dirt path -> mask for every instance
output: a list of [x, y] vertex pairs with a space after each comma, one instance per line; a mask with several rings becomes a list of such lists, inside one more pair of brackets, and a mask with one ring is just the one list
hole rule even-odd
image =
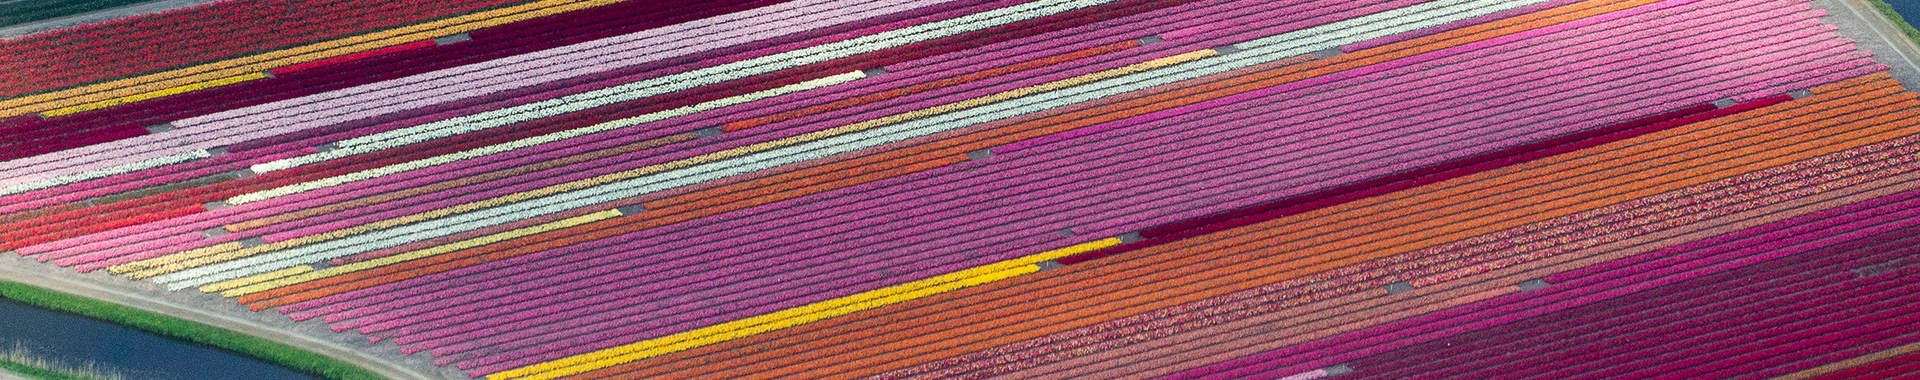
[[[1876, 7], [1867, 0], [1841, 0], [1842, 4], [1857, 17], [1867, 20], [1876, 35], [1894, 48], [1899, 57], [1883, 57], [1882, 61], [1895, 61], [1902, 62], [1910, 66], [1920, 67], [1920, 45], [1905, 35], [1899, 26], [1878, 11]], [[1886, 62], [1890, 64], [1898, 64], [1894, 62]]]
[[1828, 10], [1827, 21], [1839, 26], [1841, 35], [1854, 40], [1859, 47], [1873, 52], [1877, 61], [1891, 66], [1891, 73], [1910, 89], [1920, 89], [1920, 46], [1905, 36], [1895, 24], [1880, 13], [1872, 4], [1865, 0], [1815, 0], [1814, 6]]

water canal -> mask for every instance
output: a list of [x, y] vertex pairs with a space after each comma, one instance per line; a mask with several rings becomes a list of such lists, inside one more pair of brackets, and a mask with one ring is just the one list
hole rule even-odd
[[215, 348], [182, 342], [84, 317], [0, 300], [0, 348], [22, 347], [36, 357], [66, 367], [78, 367], [84, 363], [91, 363], [130, 379], [177, 380], [243, 379], [256, 380], [309, 380], [315, 377]]

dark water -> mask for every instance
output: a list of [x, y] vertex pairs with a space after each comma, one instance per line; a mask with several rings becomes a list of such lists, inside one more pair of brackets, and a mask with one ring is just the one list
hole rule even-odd
[[75, 367], [90, 361], [130, 379], [179, 380], [240, 379], [255, 380], [312, 380], [311, 376], [213, 348], [179, 342], [158, 336], [87, 318], [0, 300], [0, 348], [11, 349], [17, 344], [22, 345], [35, 356], [68, 367]]
[[1920, 0], [1888, 0], [1887, 2], [1892, 5], [1895, 10], [1910, 24], [1920, 23]]

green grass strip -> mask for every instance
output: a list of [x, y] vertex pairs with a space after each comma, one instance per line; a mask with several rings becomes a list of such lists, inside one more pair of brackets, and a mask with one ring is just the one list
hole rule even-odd
[[76, 314], [175, 339], [219, 348], [292, 369], [333, 379], [349, 380], [378, 379], [383, 378], [360, 367], [325, 356], [284, 344], [200, 323], [117, 304], [53, 291], [16, 282], [0, 281], [0, 297], [33, 306]]
[[1884, 0], [1869, 0], [1883, 15], [1894, 22], [1910, 40], [1920, 44], [1920, 30], [1918, 30], [1898, 13], [1895, 10], [1890, 4]]
[[8, 360], [0, 359], [0, 372], [6, 372], [16, 374], [30, 379], [45, 380], [94, 380], [89, 378], [41, 368], [21, 363], [16, 363]]
[[150, 0], [89, 0], [75, 1], [47, 0], [43, 1], [30, 0], [10, 3], [0, 6], [0, 26], [7, 26], [74, 15], [145, 2]]

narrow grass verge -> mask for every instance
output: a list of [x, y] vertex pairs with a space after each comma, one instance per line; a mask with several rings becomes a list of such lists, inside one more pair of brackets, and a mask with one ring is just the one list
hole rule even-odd
[[95, 378], [81, 376], [73, 374], [38, 367], [22, 363], [18, 363], [8, 360], [0, 359], [0, 372], [15, 374], [31, 379], [42, 380], [95, 380]]
[[370, 371], [342, 361], [284, 344], [200, 323], [98, 300], [58, 292], [16, 282], [0, 281], [0, 298], [38, 307], [76, 314], [183, 341], [220, 348], [259, 360], [327, 378], [344, 380], [383, 379]]
[[1869, 2], [1884, 15], [1895, 23], [1909, 39], [1920, 44], [1920, 30], [1918, 30], [1898, 13], [1895, 10], [1886, 0], [1870, 0]]
[[139, 3], [146, 0], [79, 0], [75, 1], [39, 1], [7, 2], [0, 6], [0, 26], [7, 26], [68, 16], [96, 11]]
[[0, 372], [8, 373], [36, 380], [125, 380], [129, 377], [102, 368], [94, 363], [89, 363], [79, 366], [72, 366], [67, 363], [55, 363], [31, 352], [25, 346], [17, 344], [9, 349], [0, 348]]

